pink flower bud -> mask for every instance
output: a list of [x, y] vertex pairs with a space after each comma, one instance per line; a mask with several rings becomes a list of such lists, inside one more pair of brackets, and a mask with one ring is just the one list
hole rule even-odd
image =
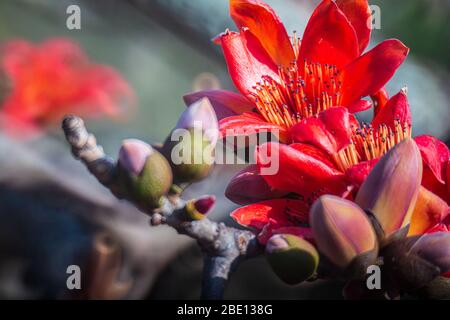
[[363, 210], [354, 203], [344, 199], [334, 196], [327, 195], [319, 198], [314, 204], [311, 210], [310, 217], [310, 223], [312, 227], [315, 240], [320, 252], [324, 254], [331, 262], [342, 269], [346, 269], [360, 256], [365, 255], [364, 264], [372, 264], [377, 257], [378, 247], [376, 234], [369, 219]]
[[152, 147], [146, 143], [142, 141], [135, 139], [128, 139], [123, 141], [122, 145], [119, 152], [119, 164], [125, 169], [136, 175], [139, 175], [143, 169], [145, 165], [147, 158], [154, 152]]
[[355, 201], [360, 207], [373, 213], [382, 227], [386, 237], [391, 235], [398, 230], [409, 225], [418, 195], [422, 177], [422, 163], [419, 150], [415, 142], [411, 139], [407, 139], [397, 145], [386, 154], [377, 164], [373, 169], [361, 187], [358, 193]]
[[446, 273], [450, 271], [450, 232], [436, 232], [438, 233], [429, 234], [421, 236], [414, 244], [408, 253], [418, 256], [439, 268], [442, 274]]
[[210, 142], [211, 144], [215, 145], [218, 139], [219, 134], [218, 125], [218, 121], [214, 110], [208, 98], [202, 98], [192, 104], [184, 111], [180, 117], [176, 126], [176, 129], [200, 129]]
[[172, 171], [170, 165], [164, 156], [147, 144], [138, 140], [131, 139], [124, 141], [119, 153], [118, 168], [118, 176], [123, 188], [123, 192], [127, 194], [131, 199], [140, 205], [147, 208], [156, 208], [160, 206], [161, 202], [161, 197], [167, 194], [172, 183]]

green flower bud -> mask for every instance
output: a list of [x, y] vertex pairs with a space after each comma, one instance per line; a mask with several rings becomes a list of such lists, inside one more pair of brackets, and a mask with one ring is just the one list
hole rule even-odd
[[163, 152], [165, 156], [169, 161], [173, 171], [175, 183], [179, 184], [196, 182], [201, 180], [208, 176], [212, 169], [214, 162], [214, 150], [213, 146], [206, 136], [204, 136], [200, 130], [193, 128], [193, 129], [178, 131], [176, 136], [179, 140], [175, 141], [167, 140], [164, 145]]
[[270, 265], [279, 278], [288, 284], [295, 285], [300, 283], [312, 277], [316, 272], [319, 262], [319, 257], [318, 253], [312, 244], [305, 240], [294, 235], [286, 234], [279, 234], [271, 237], [266, 245], [266, 256]]
[[164, 156], [147, 144], [138, 140], [130, 139], [124, 141], [119, 153], [118, 168], [118, 176], [130, 198], [143, 206], [149, 208], [156, 208], [160, 206], [161, 197], [167, 193], [172, 183], [172, 174], [170, 166]]
[[171, 164], [173, 170], [175, 183], [189, 183], [199, 181], [203, 179], [210, 173], [214, 163], [214, 150], [218, 137], [218, 123], [212, 106], [206, 97], [189, 106], [181, 116], [176, 127], [172, 132], [171, 136], [166, 139], [163, 148], [163, 153]]

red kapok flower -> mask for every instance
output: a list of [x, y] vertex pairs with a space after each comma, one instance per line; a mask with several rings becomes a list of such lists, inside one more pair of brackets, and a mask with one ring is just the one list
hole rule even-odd
[[124, 108], [134, 103], [134, 96], [132, 90], [123, 78], [111, 67], [91, 63], [78, 45], [67, 39], [51, 39], [39, 44], [34, 44], [21, 40], [15, 40], [5, 43], [1, 48], [0, 62], [3, 75], [9, 87], [0, 108], [3, 128], [17, 134], [23, 135], [22, 129], [38, 128], [58, 121], [67, 113], [74, 112], [83, 116], [98, 116], [103, 114], [116, 117], [120, 115]]
[[282, 22], [270, 6], [259, 0], [230, 0], [231, 16], [240, 30], [240, 33], [227, 31], [219, 36], [216, 40], [222, 46], [232, 80], [243, 96], [225, 91], [211, 91], [195, 93], [185, 96], [185, 100], [188, 104], [207, 95], [215, 106], [219, 117], [226, 117], [219, 121], [222, 135], [244, 135], [268, 131], [278, 131], [281, 141], [290, 143], [290, 129], [299, 122], [334, 107], [345, 106], [353, 113], [370, 108], [371, 103], [360, 98], [376, 94], [392, 76], [407, 56], [409, 49], [397, 40], [386, 40], [368, 52], [362, 55], [369, 42], [371, 30], [368, 24], [371, 14], [367, 0], [352, 1], [346, 0], [333, 1], [323, 0], [315, 10], [309, 21], [301, 40], [295, 35], [289, 37]]
[[[411, 235], [416, 235], [425, 233], [432, 229], [436, 229], [446, 225], [443, 221], [449, 216], [450, 210], [448, 204], [450, 204], [450, 151], [447, 146], [443, 142], [436, 138], [428, 135], [424, 135], [413, 138], [418, 146], [421, 153], [423, 164], [423, 172], [422, 185], [412, 218], [409, 233]], [[402, 119], [405, 115], [410, 113], [408, 108], [390, 108], [391, 101], [389, 101], [386, 90], [380, 90], [378, 94], [373, 98], [376, 106], [375, 111], [376, 117], [381, 118], [377, 114], [388, 114], [394, 111], [396, 119]], [[359, 178], [363, 179], [366, 173]], [[356, 172], [362, 173], [357, 170]]]
[[[267, 197], [282, 198], [276, 201], [282, 201], [287, 197], [303, 203], [303, 210], [301, 214], [297, 212], [295, 216], [307, 217], [311, 205], [322, 194], [331, 194], [351, 198], [362, 184], [379, 159], [400, 142], [411, 136], [411, 115], [407, 98], [406, 90], [402, 90], [388, 101], [375, 116], [371, 124], [361, 124], [343, 107], [324, 111], [316, 117], [305, 119], [292, 128], [292, 138], [296, 143], [289, 145], [274, 143], [265, 144], [257, 148], [256, 153], [257, 164], [261, 175], [267, 185], [263, 188]], [[426, 194], [426, 189], [422, 188], [417, 206], [422, 206], [425, 217], [413, 215], [414, 229], [419, 229], [418, 224], [423, 224], [424, 230], [435, 225], [444, 219], [448, 213], [448, 207], [446, 203], [430, 192], [431, 196]], [[251, 204], [252, 200], [251, 194], [257, 183], [262, 183], [259, 176], [246, 176], [248, 190], [240, 189], [240, 205], [245, 200], [250, 204], [235, 211], [232, 215], [239, 223], [245, 225], [249, 218], [244, 221], [240, 220], [243, 215], [251, 217], [255, 204]], [[295, 227], [294, 223], [287, 224], [274, 217], [291, 216], [291, 202], [285, 202], [285, 206], [275, 206], [269, 210], [271, 212], [270, 219], [258, 220], [266, 226], [258, 231], [274, 227]], [[264, 169], [273, 165], [273, 161], [278, 162], [278, 170], [272, 175], [264, 174]], [[235, 177], [226, 194], [233, 199], [233, 186], [239, 184]], [[422, 137], [419, 137], [417, 143], [420, 147]], [[254, 200], [262, 201], [259, 194]], [[254, 177], [253, 184], [247, 180]], [[270, 201], [266, 201], [265, 205], [271, 205]], [[425, 168], [429, 165], [424, 161]]]
[[[420, 191], [423, 167], [420, 152], [415, 142], [411, 139], [407, 139], [396, 146], [380, 159], [359, 190], [355, 199], [355, 203], [338, 197], [326, 195], [321, 197], [312, 207], [310, 215], [310, 221], [314, 237], [319, 251], [329, 259], [337, 268], [350, 268], [349, 273], [359, 269], [361, 274], [365, 274], [368, 266], [376, 262], [378, 247], [386, 248], [380, 252], [383, 257], [386, 271], [391, 272], [395, 279], [398, 269], [406, 268], [408, 274], [415, 269], [406, 267], [408, 262], [415, 266], [420, 265], [418, 258], [423, 259], [435, 267], [438, 272], [431, 271], [431, 279], [440, 273], [446, 275], [450, 270], [450, 232], [442, 232], [404, 239], [400, 239], [402, 235], [410, 225], [412, 214]], [[417, 283], [417, 288], [425, 285], [415, 278], [411, 283]], [[403, 240], [404, 246], [395, 248]], [[365, 255], [363, 259], [356, 259], [361, 254]], [[368, 219], [367, 215], [371, 216], [372, 224]]]

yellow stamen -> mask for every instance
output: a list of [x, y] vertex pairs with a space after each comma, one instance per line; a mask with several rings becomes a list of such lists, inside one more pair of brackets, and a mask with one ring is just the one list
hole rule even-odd
[[410, 124], [402, 123], [398, 120], [394, 120], [394, 128], [390, 128], [384, 124], [375, 129], [369, 125], [363, 124], [363, 126], [355, 131], [351, 144], [332, 157], [340, 170], [344, 172], [349, 168], [363, 161], [368, 161], [379, 158], [386, 154], [394, 146], [412, 135]]

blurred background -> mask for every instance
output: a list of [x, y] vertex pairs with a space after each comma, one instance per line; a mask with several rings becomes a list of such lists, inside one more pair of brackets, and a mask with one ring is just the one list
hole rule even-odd
[[[72, 158], [58, 125], [53, 125], [44, 133], [30, 139], [17, 139], [0, 131], [0, 298], [78, 298], [66, 289], [67, 265], [77, 264], [92, 277], [99, 273], [95, 266], [107, 267], [107, 274], [124, 286], [123, 291], [105, 298], [169, 299], [199, 298], [202, 254], [193, 242], [165, 227], [150, 228], [147, 217], [126, 203], [118, 201], [91, 176], [83, 166]], [[136, 106], [124, 117], [113, 120], [103, 117], [87, 121], [88, 128], [94, 132], [108, 154], [116, 155], [123, 139], [133, 137], [153, 143], [164, 140], [185, 107], [182, 100], [183, 94], [205, 88], [219, 88], [234, 90], [220, 49], [209, 40], [227, 28], [234, 29], [234, 25], [228, 14], [228, 0], [99, 0], [95, 1], [37, 0], [2, 0], [0, 4], [0, 44], [17, 38], [38, 43], [54, 37], [64, 37], [77, 42], [93, 62], [113, 66], [129, 84], [136, 96]], [[381, 29], [373, 32], [371, 47], [386, 38], [398, 38], [411, 48], [410, 56], [386, 88], [392, 95], [408, 85], [413, 118], [413, 135], [430, 134], [450, 143], [450, 92], [450, 0], [374, 0], [369, 3], [381, 7]], [[226, 298], [296, 299], [301, 298], [339, 298], [342, 284], [316, 283], [293, 288], [284, 285], [274, 277], [264, 259], [257, 259], [243, 264], [233, 277], [226, 292]], [[218, 167], [207, 180], [191, 186], [186, 193], [186, 198], [207, 193], [218, 195], [218, 202], [213, 218], [232, 224], [227, 215], [235, 206], [222, 196], [228, 180], [240, 167]], [[288, 31], [302, 32], [317, 1], [309, 0], [268, 1], [285, 22]], [[81, 30], [68, 30], [66, 26], [66, 8], [74, 3], [81, 8]], [[97, 259], [93, 265], [92, 252], [97, 252]], [[362, 114], [361, 118], [369, 118], [371, 114]]]

